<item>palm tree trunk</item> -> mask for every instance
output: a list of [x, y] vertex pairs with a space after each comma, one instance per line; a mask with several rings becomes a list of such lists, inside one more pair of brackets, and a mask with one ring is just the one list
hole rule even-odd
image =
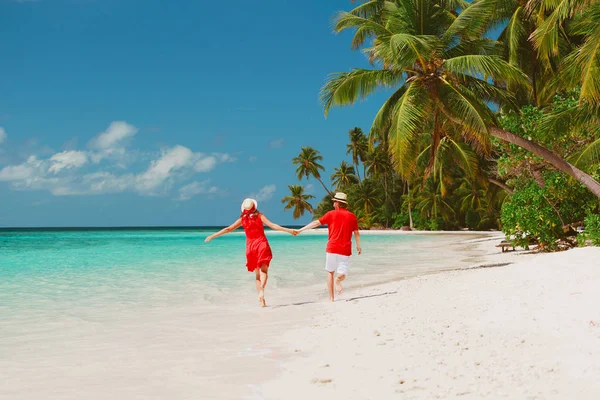
[[510, 194], [513, 194], [514, 190], [503, 183], [499, 181], [492, 178], [488, 178], [488, 182], [489, 182], [503, 189]]
[[326, 191], [331, 197], [333, 194], [324, 184], [322, 180], [320, 178], [316, 178], [321, 184]]
[[408, 180], [407, 183], [408, 192], [409, 200], [408, 204], [409, 222], [409, 226], [412, 232], [413, 228], [413, 224], [412, 211], [410, 196], [411, 196], [410, 191], [410, 186]]
[[490, 127], [490, 131], [491, 135], [498, 138], [521, 147], [535, 154], [557, 169], [567, 174], [588, 188], [588, 189], [600, 199], [600, 183], [594, 180], [591, 176], [580, 170], [557, 155], [548, 149], [531, 141], [509, 132], [496, 127]]
[[359, 173], [358, 167], [358, 163], [356, 163], [354, 164], [355, 168], [356, 174], [359, 180], [359, 184], [362, 185], [362, 181], [361, 177]]

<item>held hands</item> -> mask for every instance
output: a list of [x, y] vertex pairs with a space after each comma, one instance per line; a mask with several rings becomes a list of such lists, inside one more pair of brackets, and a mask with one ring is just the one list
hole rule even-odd
[[294, 229], [295, 230], [290, 230], [290, 232], [288, 232], [294, 236], [296, 236], [300, 233], [299, 231]]
[[205, 239], [205, 243], [206, 243], [210, 242], [213, 238], [213, 236], [211, 235], [209, 236]]

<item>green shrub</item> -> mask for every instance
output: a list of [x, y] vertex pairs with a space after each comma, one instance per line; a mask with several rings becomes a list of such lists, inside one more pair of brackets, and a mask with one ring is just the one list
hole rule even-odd
[[556, 247], [555, 240], [562, 236], [562, 224], [555, 210], [549, 203], [544, 196], [544, 190], [535, 183], [531, 184], [518, 191], [516, 191], [510, 199], [503, 204], [502, 211], [502, 221], [503, 225], [502, 229], [508, 239], [516, 246], [526, 247], [529, 243], [531, 237], [536, 238], [546, 249], [551, 250]]
[[556, 172], [545, 172], [543, 176], [545, 183], [543, 189], [536, 183], [531, 181], [526, 185], [515, 190], [514, 194], [504, 204], [502, 210], [502, 217], [503, 231], [509, 240], [518, 246], [526, 246], [532, 237], [536, 239], [548, 250], [556, 249], [556, 240], [561, 238], [565, 235], [562, 226], [583, 220], [586, 214], [596, 210], [598, 201], [596, 197], [588, 190], [580, 184], [564, 174]]
[[585, 232], [580, 236], [583, 236], [584, 241], [590, 240], [594, 246], [600, 246], [600, 215], [596, 214], [589, 214], [585, 220]]
[[405, 213], [396, 213], [398, 214], [393, 214], [393, 220], [392, 227], [395, 229], [399, 229], [403, 227], [404, 226], [409, 226], [410, 222], [409, 214]]
[[481, 216], [475, 211], [471, 209], [468, 209], [465, 215], [465, 223], [467, 227], [471, 230], [475, 230], [479, 227], [481, 220]]

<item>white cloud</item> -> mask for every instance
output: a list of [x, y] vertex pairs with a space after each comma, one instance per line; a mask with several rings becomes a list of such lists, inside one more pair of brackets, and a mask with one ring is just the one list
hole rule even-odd
[[113, 148], [125, 139], [134, 135], [138, 132], [138, 129], [124, 121], [114, 121], [109, 126], [106, 131], [102, 132], [92, 139], [90, 140], [89, 144], [90, 148], [103, 150]]
[[213, 153], [213, 156], [217, 157], [218, 160], [223, 163], [228, 162], [235, 162], [237, 159], [234, 157], [228, 154], [224, 153]]
[[2, 144], [6, 141], [7, 137], [7, 135], [5, 129], [2, 127], [0, 127], [0, 144]]
[[205, 155], [201, 153], [195, 153], [196, 160], [194, 164], [194, 170], [197, 172], [209, 172], [213, 170], [219, 162], [223, 163], [228, 162], [233, 162], [237, 159], [226, 153], [214, 153], [211, 155]]
[[194, 167], [195, 171], [198, 172], [209, 172], [214, 169], [217, 164], [218, 160], [215, 156], [210, 156], [202, 157], [201, 155], [200, 159], [195, 162]]
[[63, 170], [63, 169], [78, 168], [86, 164], [88, 160], [86, 153], [79, 151], [65, 151], [60, 153], [54, 154], [50, 159], [51, 164], [49, 168], [48, 172], [56, 174]]
[[19, 165], [4, 167], [0, 172], [0, 181], [25, 181], [30, 180], [45, 174], [45, 164], [42, 160], [38, 160], [36, 156], [30, 156], [25, 162]]
[[278, 149], [282, 147], [285, 141], [285, 139], [281, 138], [280, 139], [272, 140], [269, 144], [269, 148], [272, 149]]
[[199, 182], [194, 182], [180, 188], [178, 200], [185, 201], [190, 200], [194, 196], [201, 194], [209, 194], [216, 193], [218, 189], [214, 186], [209, 186], [209, 180]]
[[265, 201], [266, 201], [272, 198], [276, 190], [276, 186], [274, 184], [270, 184], [265, 186], [258, 191], [258, 192], [251, 195], [249, 196], [255, 198], [258, 202]]
[[118, 193], [133, 189], [135, 186], [136, 179], [134, 174], [126, 174], [118, 176], [111, 173], [103, 172], [94, 173], [85, 175], [82, 180], [82, 186], [84, 187], [88, 194], [95, 194]]
[[171, 177], [172, 174], [181, 169], [192, 164], [194, 158], [194, 154], [189, 148], [178, 145], [163, 153], [161, 157], [157, 160], [153, 161], [147, 171], [141, 174], [136, 177], [136, 187], [139, 191], [151, 193]]
[[135, 126], [131, 125], [124, 121], [113, 121], [105, 131], [99, 134], [90, 140], [87, 146], [94, 151], [90, 156], [94, 163], [99, 163], [103, 158], [111, 157], [119, 159], [124, 157], [125, 149], [124, 143], [128, 137], [129, 138], [137, 134], [138, 130]]
[[[92, 195], [130, 191], [143, 195], [157, 195], [168, 194], [174, 183], [191, 178], [194, 174], [212, 171], [218, 164], [236, 161], [234, 157], [226, 153], [217, 153], [207, 154], [193, 151], [186, 147], [179, 145], [165, 149], [161, 153], [141, 152], [137, 150], [125, 150], [124, 143], [138, 132], [137, 128], [123, 121], [115, 121], [104, 131], [89, 141], [87, 151], [75, 150], [76, 140], [69, 140], [69, 147], [74, 147], [58, 153], [54, 151], [45, 156], [33, 155], [20, 164], [7, 166], [0, 169], [0, 181], [9, 182], [14, 190], [46, 190], [57, 196], [76, 195]], [[218, 188], [208, 185], [208, 181], [191, 183], [179, 189], [179, 199], [186, 200], [196, 195], [215, 193]], [[117, 174], [113, 172], [116, 167], [124, 168], [135, 159], [138, 164], [145, 158], [149, 164], [147, 168], [138, 173], [127, 173]], [[109, 171], [79, 171], [91, 162], [96, 164], [105, 159]], [[28, 146], [34, 148], [38, 147], [36, 139], [30, 139]], [[6, 136], [4, 130], [0, 127], [2, 142]], [[25, 154], [32, 154], [31, 150]]]

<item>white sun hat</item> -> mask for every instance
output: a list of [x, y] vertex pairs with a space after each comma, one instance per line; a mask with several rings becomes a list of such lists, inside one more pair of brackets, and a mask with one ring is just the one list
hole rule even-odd
[[337, 192], [332, 199], [334, 201], [340, 202], [345, 204], [349, 204], [347, 202], [347, 196], [346, 194], [341, 192]]
[[256, 210], [258, 207], [258, 205], [256, 200], [255, 199], [247, 198], [242, 202], [241, 207], [241, 211], [250, 210], [254, 207]]

